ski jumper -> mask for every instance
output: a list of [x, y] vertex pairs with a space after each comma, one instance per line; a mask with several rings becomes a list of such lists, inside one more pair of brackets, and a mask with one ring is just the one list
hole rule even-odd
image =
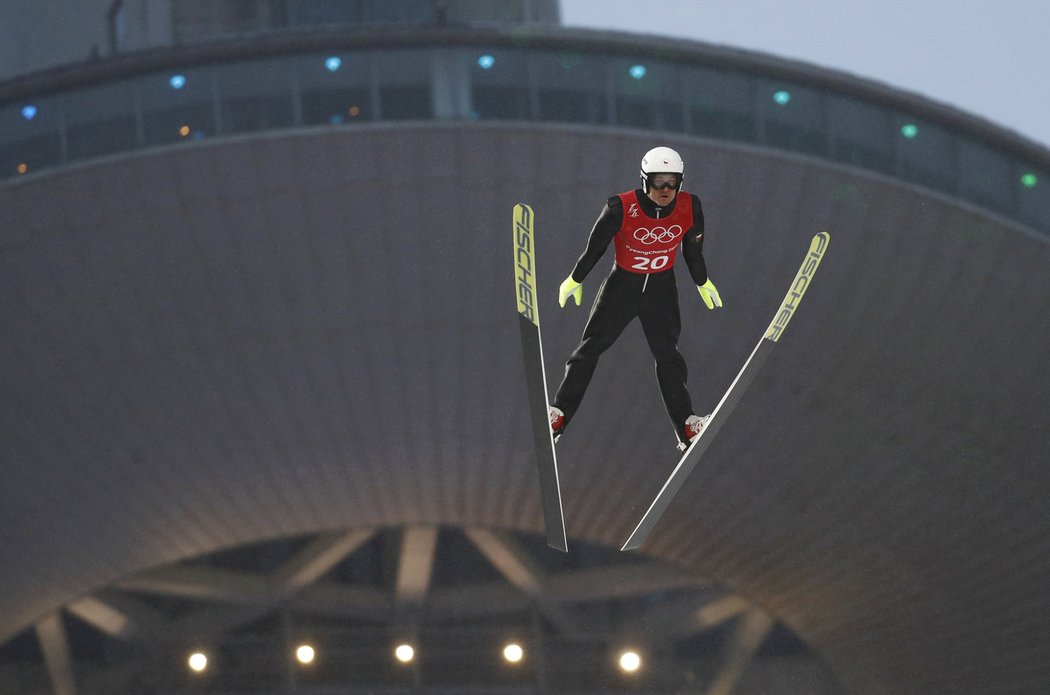
[[569, 359], [553, 405], [563, 411], [567, 425], [578, 408], [602, 353], [610, 347], [634, 318], [638, 317], [656, 364], [657, 378], [667, 412], [680, 438], [686, 419], [693, 414], [691, 399], [686, 386], [688, 371], [684, 359], [677, 348], [681, 327], [677, 288], [673, 266], [680, 245], [694, 283], [702, 286], [708, 279], [702, 252], [704, 220], [699, 197], [680, 191], [670, 205], [660, 209], [640, 188], [610, 198], [591, 231], [587, 247], [572, 272], [573, 281], [582, 282], [612, 241], [617, 255], [613, 268], [600, 287], [578, 346]]

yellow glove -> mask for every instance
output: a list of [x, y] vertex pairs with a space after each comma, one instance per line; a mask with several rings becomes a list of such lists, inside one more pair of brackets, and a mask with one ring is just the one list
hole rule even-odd
[[713, 310], [716, 306], [722, 308], [723, 304], [717, 289], [709, 278], [704, 284], [698, 287], [698, 291], [702, 299], [709, 310]]
[[561, 284], [559, 288], [559, 306], [564, 307], [568, 298], [572, 296], [575, 300], [578, 307], [581, 302], [583, 291], [582, 283], [575, 282], [570, 274]]

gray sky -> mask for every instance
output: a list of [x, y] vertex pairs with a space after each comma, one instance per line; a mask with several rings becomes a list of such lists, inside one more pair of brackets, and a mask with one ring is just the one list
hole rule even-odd
[[640, 2], [636, 0], [560, 0], [564, 25], [681, 37], [772, 54], [843, 71], [913, 92], [978, 115], [1050, 148], [1050, 0], [773, 0], [699, 0]]

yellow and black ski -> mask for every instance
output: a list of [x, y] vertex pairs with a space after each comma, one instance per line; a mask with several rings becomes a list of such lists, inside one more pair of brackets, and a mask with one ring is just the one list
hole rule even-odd
[[534, 234], [534, 216], [530, 205], [516, 204], [513, 213], [515, 287], [529, 404], [529, 412], [534, 438], [534, 447], [539, 476], [541, 501], [548, 545], [556, 549], [567, 552], [567, 542], [554, 441], [548, 419], [548, 397], [538, 311]]
[[715, 408], [700, 434], [690, 445], [641, 520], [622, 548], [624, 551], [638, 548], [645, 540], [725, 422], [726, 417], [736, 405], [781, 336], [797, 308], [815, 273], [830, 241], [830, 235], [826, 232], [821, 232], [812, 239], [809, 250], [781, 305], [765, 333], [724, 395]]

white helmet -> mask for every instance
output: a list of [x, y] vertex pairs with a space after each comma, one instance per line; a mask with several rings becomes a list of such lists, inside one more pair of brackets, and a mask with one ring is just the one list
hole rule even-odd
[[684, 174], [684, 162], [676, 151], [668, 147], [660, 146], [650, 150], [642, 157], [640, 175], [643, 185], [643, 189], [647, 194], [649, 190], [649, 176], [658, 173], [674, 173], [679, 175], [675, 188], [676, 192], [680, 188]]

